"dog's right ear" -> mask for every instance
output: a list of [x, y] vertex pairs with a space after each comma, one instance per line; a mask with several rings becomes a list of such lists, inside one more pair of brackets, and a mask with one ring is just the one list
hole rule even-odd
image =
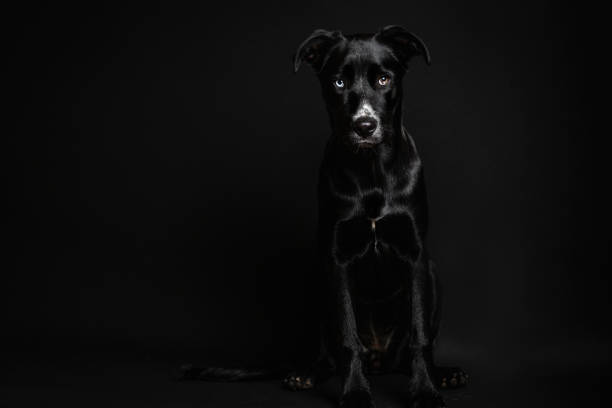
[[394, 25], [385, 27], [376, 34], [376, 39], [389, 45], [396, 52], [401, 64], [406, 68], [409, 61], [416, 56], [422, 56], [427, 64], [431, 66], [431, 59], [430, 54], [426, 45], [419, 37], [403, 28], [404, 27]]
[[330, 51], [333, 47], [344, 38], [340, 31], [330, 31], [319, 29], [313, 32], [309, 37], [300, 44], [294, 56], [294, 72], [298, 71], [303, 61], [312, 66], [316, 73], [320, 73], [325, 63]]

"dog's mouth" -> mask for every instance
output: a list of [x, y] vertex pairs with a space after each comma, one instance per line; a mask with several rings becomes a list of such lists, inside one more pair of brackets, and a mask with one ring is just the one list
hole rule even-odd
[[366, 136], [360, 135], [352, 129], [343, 128], [343, 129], [338, 131], [340, 138], [345, 146], [355, 153], [360, 150], [371, 149], [382, 143], [384, 139], [384, 134], [381, 128], [377, 129], [371, 134]]
[[373, 141], [365, 140], [362, 140], [358, 141], [354, 144], [359, 148], [371, 148], [379, 144], [381, 142], [379, 141]]
[[348, 142], [353, 148], [357, 150], [362, 149], [369, 149], [374, 147], [380, 144], [383, 139], [382, 135], [377, 132], [370, 136], [365, 138], [361, 137], [353, 132], [352, 131], [348, 138]]

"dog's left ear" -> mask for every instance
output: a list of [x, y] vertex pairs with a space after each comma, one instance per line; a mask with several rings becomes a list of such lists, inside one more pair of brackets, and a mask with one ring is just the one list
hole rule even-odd
[[422, 56], [427, 64], [431, 65], [431, 60], [429, 52], [426, 46], [422, 40], [414, 34], [408, 31], [404, 28], [400, 26], [387, 26], [379, 31], [375, 37], [378, 41], [391, 47], [398, 57], [401, 64], [406, 68], [408, 63], [414, 56]]
[[318, 29], [313, 32], [309, 37], [300, 44], [294, 56], [294, 72], [297, 72], [304, 61], [311, 65], [315, 72], [319, 73], [325, 64], [329, 51], [339, 42], [344, 38], [341, 32]]

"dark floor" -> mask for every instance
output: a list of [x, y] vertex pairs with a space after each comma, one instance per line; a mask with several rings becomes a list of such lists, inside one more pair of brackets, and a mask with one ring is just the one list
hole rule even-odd
[[[167, 359], [115, 357], [81, 355], [34, 361], [26, 358], [18, 364], [11, 363], [3, 368], [0, 386], [0, 407], [7, 407], [193, 407], [333, 407], [337, 398], [339, 385], [337, 378], [314, 390], [296, 393], [281, 389], [278, 381], [241, 383], [175, 382], [170, 374], [175, 364]], [[464, 390], [444, 391], [448, 407], [595, 407], [604, 406], [611, 373], [603, 367], [569, 367], [520, 369], [514, 373], [499, 374], [505, 370], [471, 366], [471, 384]], [[378, 408], [406, 406], [405, 382], [402, 376], [378, 376], [371, 379]]]

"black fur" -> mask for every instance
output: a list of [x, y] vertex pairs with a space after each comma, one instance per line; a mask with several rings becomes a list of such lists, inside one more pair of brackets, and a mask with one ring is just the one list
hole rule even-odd
[[[283, 383], [290, 389], [307, 389], [337, 373], [342, 379], [341, 407], [374, 407], [366, 373], [405, 372], [412, 407], [441, 407], [445, 405], [437, 387], [463, 386], [468, 378], [460, 369], [439, 368], [434, 365], [433, 348], [439, 325], [439, 285], [426, 247], [427, 221], [427, 203], [423, 167], [413, 140], [402, 125], [402, 81], [409, 62], [418, 55], [430, 63], [429, 51], [421, 40], [401, 27], [390, 26], [374, 34], [346, 35], [318, 29], [299, 46], [293, 63], [296, 72], [304, 62], [311, 66], [319, 77], [332, 129], [320, 169], [318, 189], [319, 207], [318, 236], [320, 267], [317, 272], [321, 290], [322, 308], [321, 354], [310, 371], [288, 376]], [[220, 371], [218, 379], [235, 379], [254, 378], [253, 372], [240, 370], [231, 373]], [[191, 370], [192, 377], [214, 380], [214, 371]]]

